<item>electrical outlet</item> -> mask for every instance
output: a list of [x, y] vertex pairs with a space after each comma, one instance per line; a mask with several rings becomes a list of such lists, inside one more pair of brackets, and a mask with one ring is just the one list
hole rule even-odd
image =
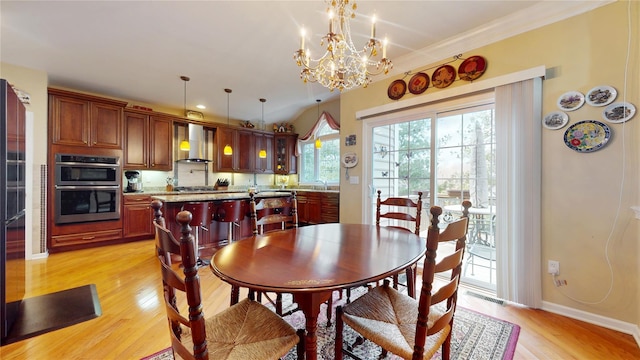
[[549, 260], [548, 263], [548, 272], [549, 274], [558, 275], [560, 274], [559, 267], [559, 261]]

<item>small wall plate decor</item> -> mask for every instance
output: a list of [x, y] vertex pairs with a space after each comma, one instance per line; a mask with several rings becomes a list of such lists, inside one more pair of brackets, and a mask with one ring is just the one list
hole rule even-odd
[[466, 81], [470, 81], [474, 80], [478, 78], [485, 72], [486, 68], [486, 60], [481, 56], [473, 56], [463, 61], [458, 68], [458, 77], [462, 80]]
[[570, 91], [560, 96], [557, 102], [557, 106], [558, 106], [560, 110], [567, 111], [573, 111], [579, 109], [583, 105], [585, 101], [585, 97], [581, 92], [575, 91]]
[[636, 113], [636, 109], [634, 105], [630, 103], [626, 102], [616, 102], [606, 107], [603, 112], [603, 116], [604, 120], [613, 123], [622, 123], [627, 121], [631, 119]]
[[571, 125], [565, 132], [564, 137], [564, 142], [569, 148], [579, 152], [593, 152], [600, 149], [606, 145], [611, 136], [611, 130], [607, 125], [601, 122], [593, 120], [584, 120]]
[[389, 85], [388, 90], [388, 97], [393, 100], [397, 100], [404, 96], [405, 92], [406, 92], [407, 86], [404, 80], [400, 79], [394, 81]]
[[563, 128], [568, 122], [569, 117], [565, 112], [559, 111], [555, 111], [546, 115], [543, 120], [543, 126], [548, 129], [555, 130]]
[[586, 101], [588, 105], [599, 107], [600, 106], [605, 106], [613, 102], [617, 95], [617, 91], [613, 87], [604, 85], [602, 86], [597, 86], [591, 89], [586, 95]]
[[409, 92], [416, 95], [424, 92], [428, 88], [430, 81], [429, 77], [426, 73], [419, 72], [412, 76], [408, 84]]
[[452, 84], [455, 79], [456, 73], [455, 69], [450, 65], [442, 65], [436, 69], [432, 75], [432, 82], [433, 86], [437, 88], [445, 88]]
[[186, 117], [190, 119], [199, 120], [204, 120], [204, 116], [202, 112], [201, 112], [189, 110], [187, 111], [186, 112]]

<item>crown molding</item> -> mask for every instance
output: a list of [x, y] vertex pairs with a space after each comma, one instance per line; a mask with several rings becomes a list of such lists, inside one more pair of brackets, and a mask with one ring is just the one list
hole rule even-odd
[[455, 36], [433, 44], [427, 47], [414, 51], [407, 55], [394, 59], [394, 69], [390, 71], [388, 77], [408, 72], [442, 60], [457, 54], [463, 54], [474, 49], [494, 43], [516, 35], [520, 34], [587, 12], [597, 8], [618, 1], [616, 0], [598, 0], [594, 1], [542, 1], [530, 7], [471, 30], [459, 34]]

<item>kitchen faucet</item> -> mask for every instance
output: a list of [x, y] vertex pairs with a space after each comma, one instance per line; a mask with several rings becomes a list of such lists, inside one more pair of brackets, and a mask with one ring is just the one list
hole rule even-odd
[[322, 184], [323, 184], [324, 188], [323, 190], [327, 191], [326, 190], [328, 189], [327, 180], [321, 180], [319, 179], [316, 181]]

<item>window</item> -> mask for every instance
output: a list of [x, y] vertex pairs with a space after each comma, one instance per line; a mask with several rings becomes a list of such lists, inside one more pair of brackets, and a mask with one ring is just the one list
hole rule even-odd
[[[300, 183], [314, 183], [320, 181], [326, 182], [329, 184], [338, 184], [340, 172], [340, 140], [339, 131], [331, 128], [324, 119], [322, 119], [314, 135], [306, 141], [301, 142], [301, 146]], [[318, 150], [315, 145], [316, 138], [320, 140], [322, 145]]]

